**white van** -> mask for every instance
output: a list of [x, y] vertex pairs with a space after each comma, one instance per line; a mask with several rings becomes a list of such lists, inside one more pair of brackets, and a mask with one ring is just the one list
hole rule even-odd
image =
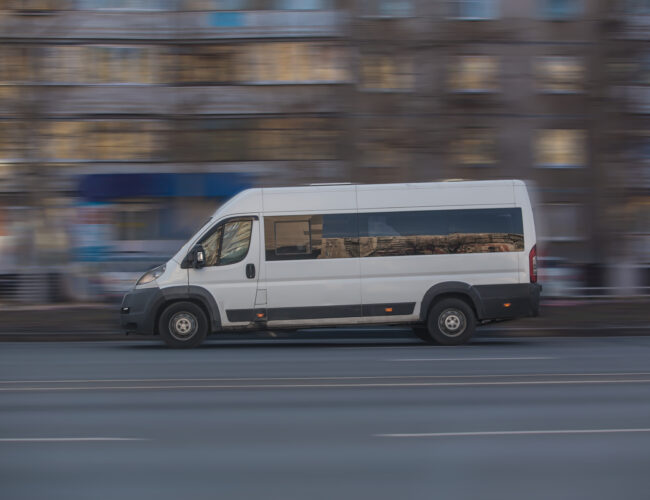
[[525, 183], [515, 180], [366, 185], [323, 185], [283, 188], [256, 188], [241, 192], [219, 208], [208, 222], [165, 264], [144, 274], [122, 301], [121, 322], [127, 332], [160, 335], [170, 347], [191, 347], [199, 345], [209, 333], [237, 330], [282, 329], [369, 324], [411, 324], [422, 339], [445, 345], [463, 344], [471, 338], [477, 324], [538, 314], [540, 287], [537, 283], [536, 240], [532, 211]]

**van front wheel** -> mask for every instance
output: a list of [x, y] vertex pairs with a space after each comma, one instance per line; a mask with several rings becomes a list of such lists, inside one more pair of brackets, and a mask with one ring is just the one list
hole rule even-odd
[[459, 345], [468, 342], [472, 336], [475, 330], [475, 317], [473, 312], [467, 303], [459, 299], [450, 298], [441, 301], [434, 305], [429, 314], [427, 321], [427, 328], [430, 336], [437, 343], [443, 345]]
[[195, 347], [202, 343], [207, 336], [208, 324], [206, 316], [202, 309], [194, 303], [188, 302], [177, 302], [166, 307], [160, 317], [158, 325], [160, 335], [168, 346], [174, 348], [190, 348]]

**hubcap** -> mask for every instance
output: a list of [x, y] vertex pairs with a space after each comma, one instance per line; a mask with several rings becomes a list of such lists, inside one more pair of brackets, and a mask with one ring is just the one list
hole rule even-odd
[[463, 312], [457, 309], [446, 309], [439, 315], [438, 324], [439, 328], [442, 333], [449, 337], [456, 337], [460, 335], [465, 331], [467, 324], [466, 318]]
[[193, 337], [197, 331], [198, 325], [196, 317], [188, 312], [179, 312], [172, 316], [169, 322], [169, 330], [173, 338], [181, 341], [185, 341]]

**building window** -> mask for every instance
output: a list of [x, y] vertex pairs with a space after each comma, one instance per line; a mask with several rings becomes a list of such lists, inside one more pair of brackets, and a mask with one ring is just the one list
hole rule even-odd
[[586, 133], [584, 130], [568, 129], [546, 129], [544, 130], [538, 130], [536, 134], [535, 153], [535, 162], [537, 166], [557, 168], [581, 167], [585, 165], [586, 159]]
[[255, 0], [181, 0], [181, 9], [188, 11], [231, 11], [250, 10], [254, 8]]
[[361, 12], [362, 16], [391, 17], [408, 17], [413, 15], [413, 4], [412, 0], [366, 0], [362, 3]]
[[48, 45], [40, 47], [17, 47], [7, 46], [0, 49], [0, 83], [17, 83], [28, 82], [97, 84], [130, 83], [149, 84], [161, 81], [164, 68], [170, 62], [157, 47], [145, 46], [91, 46], [71, 45], [67, 46]]
[[584, 88], [585, 69], [582, 59], [578, 57], [563, 56], [538, 57], [535, 63], [535, 69], [536, 87], [540, 92], [551, 93], [572, 93], [581, 92]]
[[240, 72], [242, 52], [242, 47], [223, 45], [225, 46], [196, 46], [184, 47], [179, 57], [180, 61], [180, 79], [182, 83], [205, 84], [219, 84], [240, 82], [243, 78]]
[[496, 57], [492, 56], [483, 56], [473, 55], [471, 56], [458, 56], [452, 63], [450, 69], [448, 82], [449, 88], [452, 92], [467, 93], [485, 93], [496, 92], [498, 89], [498, 61]]
[[548, 204], [541, 207], [541, 222], [539, 230], [540, 234], [540, 239], [552, 241], [574, 241], [584, 239], [585, 235], [585, 227], [584, 210], [583, 206], [574, 204]]
[[498, 14], [498, 0], [449, 0], [450, 16], [452, 18], [468, 20], [487, 20], [497, 18]]
[[133, 83], [138, 84], [149, 84], [161, 82], [165, 63], [170, 63], [162, 55], [159, 49], [154, 47], [132, 46], [51, 46], [44, 48], [42, 64], [43, 68], [42, 80], [49, 83], [121, 84]]
[[5, 44], [0, 47], [0, 84], [5, 84], [10, 83], [17, 84], [37, 81], [39, 77], [37, 73], [37, 65], [38, 57], [36, 47], [14, 46]]
[[84, 10], [151, 10], [155, 11], [170, 10], [174, 10], [176, 0], [77, 0], [77, 8]]
[[[30, 11], [36, 11], [34, 12], [44, 11], [65, 10], [70, 8], [74, 0], [5, 0], [5, 5], [3, 9], [29, 12]], [[0, 6], [0, 10], [2, 10], [3, 6]]]
[[343, 45], [319, 43], [281, 42], [275, 43], [252, 44], [248, 48], [244, 61], [245, 67], [244, 80], [251, 82], [338, 82], [349, 81], [347, 50]]
[[542, 15], [545, 19], [552, 20], [569, 20], [577, 18], [581, 14], [582, 8], [582, 0], [540, 0], [541, 2]]
[[327, 10], [333, 10], [335, 7], [335, 0], [229, 0], [179, 0], [181, 3], [181, 8], [190, 11], [234, 11], [257, 10], [299, 10], [304, 11]]
[[273, 8], [277, 10], [331, 10], [333, 7], [333, 0], [273, 0]]
[[25, 131], [26, 123], [12, 121], [0, 121], [0, 160], [18, 160], [23, 156], [24, 150], [23, 135], [27, 132]]
[[497, 148], [495, 131], [493, 129], [481, 128], [463, 129], [455, 141], [452, 142], [451, 148], [453, 163], [457, 165], [470, 166], [490, 166], [495, 164], [497, 159]]
[[152, 48], [120, 46], [110, 47], [93, 46], [87, 48], [85, 64], [87, 79], [87, 83], [154, 83], [157, 79], [155, 75], [156, 71], [155, 58]]
[[406, 91], [414, 89], [415, 79], [413, 61], [411, 57], [389, 54], [362, 54], [361, 58], [360, 87], [364, 90]]
[[159, 122], [136, 120], [107, 120], [87, 121], [75, 120], [73, 121], [49, 121], [44, 124], [42, 137], [44, 143], [43, 152], [45, 161], [81, 160], [100, 161], [145, 161], [157, 158], [162, 155], [162, 128]]
[[180, 77], [182, 82], [197, 84], [255, 84], [341, 82], [350, 81], [348, 65], [347, 48], [338, 44], [302, 42], [277, 42], [239, 45], [192, 46], [181, 49], [180, 57]]

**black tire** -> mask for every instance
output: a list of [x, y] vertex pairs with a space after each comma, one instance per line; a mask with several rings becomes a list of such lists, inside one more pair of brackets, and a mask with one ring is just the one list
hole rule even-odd
[[462, 300], [453, 298], [448, 298], [436, 303], [430, 310], [427, 320], [427, 327], [430, 337], [437, 343], [441, 345], [459, 345], [467, 343], [474, 333], [476, 325], [476, 320], [475, 315], [472, 309], [467, 303]]
[[206, 338], [208, 331], [208, 323], [207, 318], [203, 310], [195, 304], [190, 302], [176, 302], [166, 307], [160, 317], [158, 324], [160, 335], [167, 345], [172, 348], [191, 348], [200, 345]]
[[430, 336], [427, 328], [426, 325], [417, 325], [412, 327], [414, 334], [421, 340], [426, 343], [431, 344], [433, 343], [433, 340], [431, 336]]

